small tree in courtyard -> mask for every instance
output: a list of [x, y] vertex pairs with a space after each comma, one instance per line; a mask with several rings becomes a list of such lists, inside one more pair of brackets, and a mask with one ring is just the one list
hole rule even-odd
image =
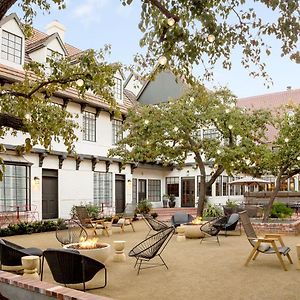
[[[185, 164], [188, 154], [192, 154], [200, 176], [200, 190], [198, 204], [198, 214], [202, 215], [204, 207], [204, 202], [207, 191], [224, 170], [230, 175], [235, 171], [248, 172], [250, 167], [249, 160], [258, 159], [260, 149], [259, 145], [263, 141], [266, 123], [269, 117], [269, 113], [262, 111], [246, 111], [235, 106], [236, 99], [229, 90], [223, 88], [212, 92], [207, 91], [203, 86], [196, 86], [178, 100], [171, 100], [167, 103], [162, 103], [158, 105], [136, 107], [129, 112], [124, 124], [125, 138], [118, 143], [117, 147], [110, 150], [110, 155], [121, 157], [124, 163], [129, 162], [160, 162], [164, 165], [172, 165], [180, 167]], [[206, 129], [211, 129], [215, 132], [213, 136], [206, 136], [202, 131]], [[211, 173], [207, 174], [205, 166], [209, 162], [213, 167]], [[208, 181], [206, 175], [212, 175]]]

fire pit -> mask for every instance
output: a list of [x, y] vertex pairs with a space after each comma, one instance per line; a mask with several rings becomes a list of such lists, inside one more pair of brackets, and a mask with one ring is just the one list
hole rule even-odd
[[109, 256], [111, 252], [111, 245], [106, 243], [100, 243], [97, 238], [93, 239], [89, 239], [83, 242], [69, 244], [62, 246], [66, 249], [72, 249], [77, 250], [83, 255], [87, 256], [96, 260], [103, 263], [106, 261]]

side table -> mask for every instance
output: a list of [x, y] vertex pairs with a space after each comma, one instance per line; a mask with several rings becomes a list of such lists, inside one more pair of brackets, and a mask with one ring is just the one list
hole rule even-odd
[[37, 280], [39, 277], [37, 271], [40, 266], [39, 265], [39, 257], [37, 256], [24, 256], [21, 258], [22, 264], [23, 268], [24, 266], [24, 271], [23, 276], [36, 278]]
[[115, 250], [115, 253], [113, 257], [113, 261], [116, 262], [124, 262], [126, 261], [126, 257], [124, 251], [126, 241], [113, 241], [113, 246]]

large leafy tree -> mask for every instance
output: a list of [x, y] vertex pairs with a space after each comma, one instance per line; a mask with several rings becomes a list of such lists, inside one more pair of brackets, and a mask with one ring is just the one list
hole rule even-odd
[[262, 152], [259, 160], [253, 160], [250, 164], [254, 163], [256, 165], [254, 169], [257, 168], [258, 173], [264, 174], [268, 173], [275, 177], [275, 186], [264, 214], [264, 221], [267, 221], [270, 214], [273, 203], [280, 189], [282, 182], [300, 173], [300, 109], [299, 105], [290, 105], [280, 109], [276, 114], [273, 114], [272, 122], [277, 132], [274, 138], [271, 142], [269, 146], [264, 148]]
[[[75, 130], [78, 126], [74, 119], [75, 116], [58, 106], [52, 105], [51, 97], [58, 91], [61, 93], [65, 91], [74, 91], [83, 100], [86, 96], [87, 92], [97, 96], [110, 104], [113, 109], [115, 105], [112, 94], [112, 87], [114, 83], [113, 77], [116, 71], [120, 67], [116, 64], [109, 64], [105, 61], [104, 56], [109, 50], [108, 46], [102, 51], [97, 52], [92, 50], [83, 51], [75, 57], [69, 57], [57, 60], [57, 57], [47, 58], [47, 64], [42, 64], [35, 62], [31, 62], [24, 66], [24, 75], [20, 80], [12, 83], [8, 83], [2, 82], [0, 89], [0, 137], [9, 134], [16, 135], [18, 131], [25, 133], [24, 138], [24, 144], [18, 146], [18, 151], [29, 151], [34, 145], [39, 144], [50, 150], [52, 141], [63, 141], [69, 153], [73, 150], [73, 143], [77, 139]], [[60, 0], [47, 1], [45, 0], [34, 0], [30, 1], [24, 0], [19, 2], [24, 11], [26, 25], [31, 25], [32, 17], [35, 15], [34, 4], [47, 11], [50, 9], [50, 4], [57, 4], [59, 8], [64, 8], [64, 1]], [[6, 12], [16, 1], [0, 1], [0, 18], [2, 18]], [[0, 144], [0, 150], [5, 151], [4, 146]], [[30, 34], [30, 30], [25, 31]]]
[[[165, 165], [180, 167], [185, 164], [189, 154], [192, 154], [193, 160], [199, 171], [200, 179], [200, 190], [198, 204], [198, 214], [202, 215], [207, 191], [224, 170], [229, 174], [236, 172], [252, 172], [252, 161], [257, 160], [261, 155], [261, 144], [265, 141], [264, 136], [267, 122], [269, 118], [269, 113], [264, 111], [249, 111], [236, 107], [235, 103], [236, 99], [228, 89], [220, 89], [213, 91], [208, 91], [202, 86], [196, 86], [179, 99], [159, 104], [154, 106], [148, 105], [133, 108], [129, 112], [124, 125], [124, 138], [118, 144], [116, 148], [110, 150], [110, 155], [120, 157], [124, 163], [133, 162], [160, 162]], [[206, 138], [202, 131], [209, 128], [215, 129], [216, 135], [212, 138]], [[208, 162], [213, 168], [205, 168]], [[212, 175], [208, 182], [206, 175]]]
[[[142, 7], [139, 28], [144, 34], [140, 42], [140, 46], [147, 46], [147, 55], [137, 57], [143, 68], [150, 63], [154, 66], [160, 56], [167, 58], [160, 61], [176, 68], [173, 68], [179, 73], [189, 74], [192, 66], [198, 65], [202, 67], [202, 72], [208, 77], [212, 76], [213, 67], [219, 60], [226, 69], [231, 69], [233, 49], [238, 49], [241, 53], [241, 62], [244, 67], [249, 70], [249, 74], [253, 76], [262, 76], [269, 80], [265, 67], [266, 57], [271, 54], [272, 49], [268, 43], [273, 40], [278, 40], [281, 45], [281, 55], [286, 56], [299, 63], [300, 59], [298, 43], [300, 34], [300, 8], [298, 0], [254, 0], [250, 1], [240, 0], [171, 0], [141, 0]], [[124, 5], [131, 5], [134, 0], [121, 0]]]

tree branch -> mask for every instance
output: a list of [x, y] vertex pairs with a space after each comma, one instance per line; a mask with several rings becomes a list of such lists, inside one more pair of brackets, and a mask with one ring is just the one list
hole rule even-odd
[[175, 21], [176, 22], [174, 23], [179, 22], [180, 18], [179, 16], [173, 14], [164, 6], [163, 5], [160, 1], [156, 0], [144, 0], [144, 2], [148, 2], [152, 4], [154, 6], [158, 8], [160, 12], [168, 18], [173, 18]]
[[10, 8], [15, 4], [17, 0], [0, 0], [0, 20], [2, 20], [2, 19]]
[[22, 120], [22, 119], [19, 118], [15, 116], [5, 113], [0, 113], [0, 127], [6, 127], [11, 128], [15, 130], [20, 130], [26, 132], [27, 132], [27, 129]]

